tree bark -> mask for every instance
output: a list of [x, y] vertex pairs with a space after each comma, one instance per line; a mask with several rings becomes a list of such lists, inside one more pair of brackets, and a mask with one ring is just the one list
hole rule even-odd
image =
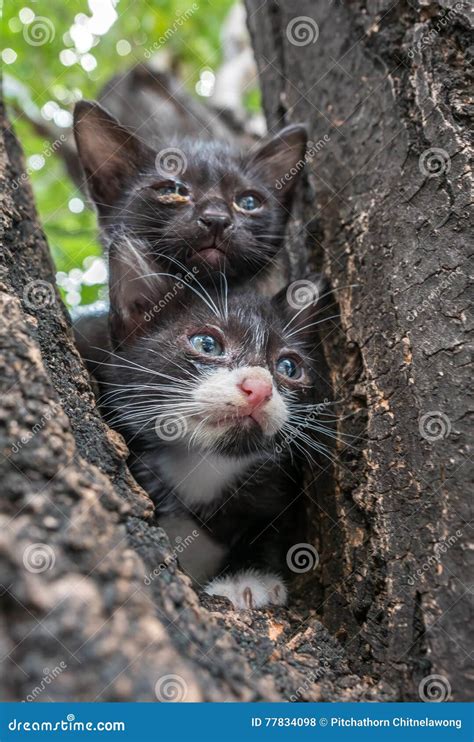
[[426, 693], [440, 694], [446, 700], [466, 700], [473, 695], [468, 649], [473, 562], [468, 562], [470, 530], [468, 423], [469, 390], [467, 293], [470, 196], [468, 122], [469, 63], [473, 48], [472, 13], [467, 3], [442, 0], [352, 2], [247, 0], [249, 25], [256, 54], [268, 124], [276, 130], [284, 122], [308, 122], [313, 146], [307, 181], [300, 194], [292, 230], [292, 256], [296, 279], [308, 264], [330, 276], [341, 322], [327, 322], [323, 344], [336, 397], [342, 400], [340, 431], [363, 436], [353, 449], [339, 447], [331, 485], [312, 487], [313, 521], [320, 557], [320, 588], [312, 587], [312, 603], [322, 621], [342, 643], [352, 671], [389, 682], [400, 700], [426, 700]]
[[53, 268], [46, 241], [37, 218], [20, 148], [1, 108], [0, 113], [0, 303], [0, 357], [1, 517], [0, 546], [1, 641], [0, 696], [2, 700], [143, 701], [393, 700], [395, 691], [388, 684], [350, 671], [344, 649], [319, 621], [314, 609], [296, 601], [290, 608], [240, 613], [231, 610], [225, 600], [200, 600], [176, 564], [177, 549], [153, 519], [152, 502], [133, 480], [126, 466], [127, 451], [121, 436], [109, 429], [98, 415], [86, 372], [73, 343], [68, 316], [55, 289]]

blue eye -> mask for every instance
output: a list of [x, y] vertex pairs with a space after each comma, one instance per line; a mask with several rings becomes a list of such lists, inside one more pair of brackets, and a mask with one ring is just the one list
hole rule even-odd
[[223, 348], [220, 342], [211, 335], [205, 334], [198, 334], [189, 338], [191, 344], [195, 349], [195, 350], [204, 355], [215, 356], [223, 355]]
[[297, 363], [294, 359], [287, 357], [281, 357], [278, 361], [276, 367], [277, 372], [283, 376], [294, 379], [302, 377], [302, 368]]
[[236, 199], [235, 203], [238, 208], [244, 211], [253, 211], [261, 207], [262, 203], [260, 198], [254, 194], [243, 194]]
[[174, 182], [170, 182], [153, 187], [157, 195], [163, 197], [174, 197], [180, 200], [188, 198], [189, 194], [189, 189], [182, 183], [178, 181]]

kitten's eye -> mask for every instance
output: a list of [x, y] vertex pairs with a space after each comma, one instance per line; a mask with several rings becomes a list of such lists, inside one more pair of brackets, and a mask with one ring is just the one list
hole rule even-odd
[[201, 354], [212, 356], [218, 356], [223, 355], [223, 348], [221, 343], [211, 335], [207, 334], [199, 334], [193, 336], [189, 339], [192, 346]]
[[295, 360], [289, 357], [281, 357], [278, 361], [276, 367], [277, 372], [283, 376], [290, 378], [297, 379], [302, 376], [302, 369]]
[[178, 181], [174, 182], [171, 182], [152, 187], [158, 196], [170, 201], [183, 201], [188, 199], [189, 195], [189, 190], [186, 185]]
[[262, 206], [262, 200], [255, 194], [250, 193], [246, 193], [241, 195], [235, 199], [235, 204], [238, 209], [249, 212], [254, 211]]

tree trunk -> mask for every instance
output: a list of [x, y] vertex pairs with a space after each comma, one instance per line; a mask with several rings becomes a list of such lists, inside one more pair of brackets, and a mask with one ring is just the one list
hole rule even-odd
[[308, 122], [312, 142], [309, 172], [293, 225], [292, 255], [296, 278], [307, 262], [330, 276], [341, 322], [327, 322], [323, 344], [336, 397], [342, 400], [340, 431], [363, 436], [354, 448], [339, 449], [332, 484], [313, 490], [313, 521], [320, 557], [320, 592], [313, 587], [313, 605], [324, 624], [341, 641], [353, 672], [388, 681], [400, 700], [427, 700], [427, 696], [464, 701], [473, 695], [468, 651], [469, 597], [472, 586], [467, 559], [470, 537], [468, 491], [470, 464], [467, 444], [469, 371], [466, 342], [468, 330], [467, 306], [469, 213], [468, 118], [469, 61], [473, 43], [469, 4], [452, 0], [395, 2], [391, 0], [353, 0], [342, 5], [330, 0], [268, 1], [246, 0], [268, 122], [275, 130], [284, 122]]
[[55, 288], [53, 268], [45, 238], [38, 223], [19, 145], [0, 109], [1, 272], [0, 277], [0, 385], [1, 480], [2, 484], [0, 546], [1, 642], [0, 696], [2, 700], [200, 701], [347, 700], [394, 699], [390, 685], [351, 672], [343, 648], [320, 623], [313, 608], [294, 603], [291, 608], [237, 613], [223, 600], [207, 598], [202, 603], [175, 563], [180, 544], [171, 544], [154, 520], [151, 501], [133, 480], [126, 466], [127, 450], [120, 435], [109, 430], [97, 413], [87, 374], [72, 341], [69, 320]]

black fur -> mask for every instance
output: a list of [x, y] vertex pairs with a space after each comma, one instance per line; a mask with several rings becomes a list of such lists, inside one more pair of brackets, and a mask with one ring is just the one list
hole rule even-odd
[[[233, 572], [243, 567], [265, 568], [282, 573], [286, 571], [285, 555], [289, 546], [301, 540], [302, 512], [304, 505], [301, 495], [302, 458], [306, 449], [313, 454], [304, 441], [293, 441], [278, 432], [273, 439], [265, 438], [258, 426], [234, 426], [210, 449], [201, 454], [218, 453], [235, 460], [252, 452], [259, 453], [256, 462], [214, 500], [185, 507], [164, 474], [159, 461], [159, 453], [169, 445], [156, 435], [155, 420], [163, 403], [179, 404], [182, 400], [171, 376], [184, 382], [214, 367], [263, 366], [269, 370], [278, 389], [295, 401], [315, 405], [326, 398], [328, 390], [321, 380], [325, 375], [317, 345], [316, 321], [321, 304], [310, 304], [302, 310], [293, 309], [287, 302], [286, 289], [271, 300], [253, 293], [234, 289], [228, 297], [227, 317], [218, 316], [208, 308], [207, 297], [224, 311], [225, 292], [223, 287], [210, 288], [208, 294], [192, 279], [179, 282], [159, 275], [149, 277], [140, 263], [131, 269], [128, 261], [112, 261], [112, 277], [116, 286], [126, 282], [112, 298], [114, 337], [109, 336], [104, 315], [96, 318], [96, 332], [80, 340], [83, 354], [90, 357], [89, 366], [101, 383], [102, 408], [109, 421], [123, 433], [131, 451], [130, 466], [134, 475], [155, 501], [157, 514], [186, 514], [195, 519], [196, 527], [209, 533], [215, 541], [230, 549], [223, 568]], [[189, 349], [188, 337], [209, 326], [218, 327], [230, 349], [227, 359], [196, 359]], [[296, 384], [278, 375], [274, 367], [283, 350], [299, 355], [305, 365], [304, 381]], [[150, 420], [143, 416], [134, 421], [128, 415], [136, 410], [142, 411], [147, 404], [150, 411]], [[99, 351], [86, 350], [91, 338], [101, 346]], [[76, 334], [81, 335], [81, 322], [76, 325]], [[160, 389], [149, 389], [154, 383], [160, 383]], [[133, 323], [122, 318], [133, 315]], [[319, 277], [313, 277], [313, 281], [320, 284]], [[197, 295], [190, 286], [197, 287]]]
[[[176, 259], [188, 268], [198, 266], [202, 281], [209, 275], [223, 270], [231, 283], [241, 284], [253, 278], [263, 282], [268, 279], [282, 245], [294, 187], [303, 168], [307, 136], [305, 128], [299, 125], [289, 126], [272, 139], [244, 155], [222, 142], [187, 139], [171, 142], [160, 152], [124, 128], [98, 104], [82, 101], [76, 105], [74, 130], [79, 154], [90, 194], [97, 208], [103, 243], [111, 250], [117, 239], [127, 236], [154, 253], [160, 265], [174, 272]], [[244, 212], [235, 205], [242, 194], [253, 194], [261, 205], [252, 212]], [[172, 186], [181, 183], [187, 197], [168, 199], [160, 195], [160, 188]]]

